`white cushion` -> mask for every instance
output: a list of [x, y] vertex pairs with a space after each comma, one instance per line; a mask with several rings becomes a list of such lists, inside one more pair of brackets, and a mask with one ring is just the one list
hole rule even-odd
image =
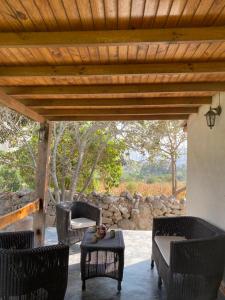
[[173, 241], [180, 241], [185, 240], [187, 239], [183, 236], [155, 236], [155, 241], [163, 257], [168, 265], [170, 264], [170, 243]]
[[72, 229], [78, 229], [92, 227], [96, 225], [96, 222], [90, 219], [84, 218], [74, 218], [76, 219], [71, 219], [71, 225]]

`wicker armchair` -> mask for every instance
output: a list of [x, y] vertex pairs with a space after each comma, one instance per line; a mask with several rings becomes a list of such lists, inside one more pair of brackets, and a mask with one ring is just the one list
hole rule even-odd
[[[100, 225], [102, 222], [102, 215], [101, 208], [98, 207], [86, 202], [76, 201], [72, 202], [66, 202], [56, 205], [56, 224], [59, 242], [67, 245], [71, 245], [78, 242], [82, 240], [86, 229], [92, 226], [96, 225]], [[72, 223], [77, 220], [81, 220], [80, 224], [77, 226]], [[82, 224], [83, 220], [85, 222]]]
[[34, 234], [32, 231], [20, 232], [0, 233], [0, 299], [7, 300], [11, 299], [16, 300], [63, 300], [66, 291], [68, 274], [68, 264], [69, 250], [68, 246], [63, 245], [45, 246], [46, 247], [33, 248]]
[[[159, 275], [159, 286], [161, 288], [162, 280], [165, 285], [168, 300], [212, 300], [216, 299], [219, 286], [223, 276], [225, 256], [225, 233], [218, 228], [199, 218], [191, 217], [165, 217], [163, 218], [157, 218], [153, 220], [152, 255], [152, 269], [155, 261]], [[167, 253], [163, 247], [163, 243], [167, 248]]]

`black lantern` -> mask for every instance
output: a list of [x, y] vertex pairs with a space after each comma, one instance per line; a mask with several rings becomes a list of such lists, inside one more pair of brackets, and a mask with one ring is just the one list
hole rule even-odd
[[215, 124], [215, 120], [217, 115], [219, 116], [221, 114], [222, 110], [221, 106], [220, 105], [216, 108], [212, 108], [210, 105], [210, 109], [205, 115], [208, 127], [211, 129], [213, 128]]

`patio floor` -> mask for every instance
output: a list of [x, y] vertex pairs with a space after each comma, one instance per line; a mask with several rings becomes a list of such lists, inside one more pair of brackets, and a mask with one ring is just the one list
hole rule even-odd
[[[165, 292], [163, 288], [160, 292], [157, 287], [157, 282], [158, 278], [156, 269], [151, 270], [150, 266], [151, 248], [151, 231], [123, 231], [125, 243], [125, 259], [124, 278], [122, 284], [122, 290], [120, 294], [117, 294], [117, 281], [107, 278], [95, 278], [86, 281], [86, 291], [82, 292], [81, 288], [80, 269], [79, 265], [80, 261], [80, 248], [79, 243], [73, 246], [70, 251], [68, 285], [65, 300], [126, 300], [138, 300], [136, 299], [145, 300], [165, 300]], [[57, 243], [57, 236], [55, 228], [48, 228], [46, 235], [46, 244], [53, 244]]]

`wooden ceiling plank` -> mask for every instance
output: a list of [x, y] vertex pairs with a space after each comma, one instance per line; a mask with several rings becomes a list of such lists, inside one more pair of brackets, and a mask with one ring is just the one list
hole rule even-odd
[[128, 85], [87, 85], [75, 86], [77, 85], [69, 86], [9, 86], [4, 88], [7, 94], [17, 97], [19, 96], [23, 98], [32, 98], [32, 96], [36, 96], [40, 95], [42, 97], [50, 96], [71, 95], [82, 95], [86, 98], [88, 98], [92, 95], [101, 95], [102, 98], [105, 95], [110, 95], [110, 97], [114, 94], [118, 95], [121, 94], [126, 95], [126, 98], [133, 94], [156, 93], [162, 93], [189, 92], [193, 93], [198, 92], [214, 92], [225, 91], [225, 82], [216, 82], [198, 83], [192, 82], [194, 83], [180, 83], [154, 84], [140, 84], [136, 85], [132, 84]]
[[17, 33], [9, 32], [0, 32], [0, 47], [16, 47], [75, 47], [109, 45], [141, 44], [168, 43], [182, 43], [186, 42], [190, 43], [201, 42], [215, 42], [224, 41], [225, 27], [221, 26], [222, 27], [180, 28], [148, 29], [124, 30], [96, 31], [75, 31], [53, 32], [50, 34], [47, 32], [21, 32]]
[[0, 104], [1, 104], [27, 117], [33, 120], [41, 123], [45, 122], [45, 118], [29, 108], [25, 106], [25, 105], [14, 99], [10, 96], [6, 94], [5, 93], [1, 88], [0, 90]]
[[225, 73], [225, 62], [215, 62], [208, 61], [210, 62], [177, 63], [162, 63], [140, 64], [129, 64], [123, 65], [119, 64], [107, 65], [59, 65], [51, 66], [47, 65], [43, 66], [4, 66], [0, 67], [0, 78], [8, 78], [19, 77], [23, 78], [54, 77], [52, 78], [61, 77], [69, 78], [72, 77], [93, 77], [100, 76], [129, 75], [136, 75], [155, 74], [159, 75], [174, 74], [221, 74]]
[[181, 114], [179, 115], [123, 115], [117, 116], [119, 115], [109, 116], [102, 115], [96, 116], [49, 116], [48, 119], [50, 121], [125, 121], [146, 120], [187, 120], [189, 116], [189, 114]]
[[144, 115], [159, 114], [157, 115], [164, 114], [186, 114], [197, 113], [198, 111], [198, 107], [177, 107], [173, 108], [169, 107], [167, 108], [124, 108], [110, 108], [82, 109], [49, 109], [35, 108], [35, 111], [39, 113], [40, 115], [45, 116], [60, 116], [83, 115], [118, 115], [122, 114], [129, 115]]
[[158, 98], [124, 98], [118, 99], [120, 98], [110, 99], [88, 99], [90, 98], [84, 99], [41, 99], [43, 100], [35, 99], [24, 99], [19, 101], [28, 107], [35, 108], [63, 108], [88, 107], [88, 108], [101, 106], [102, 107], [124, 107], [157, 106], [166, 106], [173, 105], [180, 106], [178, 105], [189, 106], [195, 106], [206, 104], [211, 104], [213, 98], [209, 97], [176, 97], [172, 98], [166, 97], [162, 97]]

